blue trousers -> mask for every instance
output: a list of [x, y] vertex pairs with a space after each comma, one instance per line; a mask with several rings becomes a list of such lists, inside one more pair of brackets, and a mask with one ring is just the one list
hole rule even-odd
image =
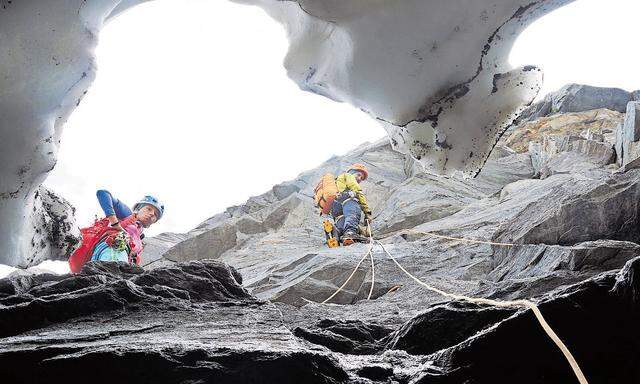
[[361, 220], [362, 213], [362, 209], [357, 199], [352, 193], [346, 191], [339, 194], [334, 201], [331, 208], [331, 214], [340, 235], [344, 234], [347, 231], [354, 231], [358, 234], [358, 226]]

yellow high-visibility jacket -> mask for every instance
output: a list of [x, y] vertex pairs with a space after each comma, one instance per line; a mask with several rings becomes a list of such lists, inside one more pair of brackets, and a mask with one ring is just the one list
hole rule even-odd
[[343, 173], [336, 178], [336, 184], [339, 192], [343, 192], [347, 189], [354, 192], [360, 204], [362, 209], [365, 214], [370, 215], [371, 211], [367, 203], [365, 196], [354, 175], [349, 173]]

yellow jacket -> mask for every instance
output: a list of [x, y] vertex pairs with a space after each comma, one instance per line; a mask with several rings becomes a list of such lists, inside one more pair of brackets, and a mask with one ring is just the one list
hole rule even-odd
[[354, 175], [349, 173], [343, 173], [336, 178], [336, 184], [339, 192], [343, 192], [347, 189], [354, 192], [359, 202], [364, 213], [370, 215], [371, 211], [367, 203], [365, 196]]

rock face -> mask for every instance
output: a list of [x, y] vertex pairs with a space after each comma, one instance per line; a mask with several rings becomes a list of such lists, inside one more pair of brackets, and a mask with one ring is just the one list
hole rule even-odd
[[[640, 263], [637, 259], [627, 264], [619, 273], [607, 273], [593, 279], [557, 292], [550, 298], [545, 299], [539, 304], [541, 311], [551, 318], [562, 319], [553, 323], [556, 328], [570, 344], [576, 359], [585, 367], [584, 372], [590, 383], [623, 382], [637, 382], [640, 378], [640, 371], [629, 354], [638, 352], [640, 345], [636, 336], [629, 336], [636, 333], [634, 323], [638, 318], [638, 270]], [[562, 356], [545, 338], [530, 312], [518, 312], [493, 328], [482, 331], [457, 345], [434, 354], [436, 365], [444, 368], [444, 373], [426, 373], [415, 383], [457, 383], [465, 381], [475, 383], [504, 382], [541, 383], [576, 382]], [[496, 378], [496, 366], [500, 367], [499, 378]]]
[[535, 104], [525, 110], [519, 117], [519, 121], [536, 119], [559, 113], [565, 113], [576, 112], [600, 109], [606, 109], [622, 113], [626, 112], [628, 103], [633, 100], [638, 100], [638, 91], [630, 92], [615, 88], [604, 88], [578, 84], [568, 84], [556, 92], [551, 93], [545, 97], [542, 101]]
[[[422, 165], [396, 151], [385, 141], [361, 146], [266, 192], [211, 218], [187, 234], [165, 234], [149, 240], [143, 257], [146, 269], [115, 263], [89, 263], [78, 276], [16, 275], [0, 281], [0, 376], [11, 382], [37, 383], [53, 376], [69, 382], [85, 381], [88, 374], [97, 381], [264, 383], [577, 383], [563, 356], [543, 332], [529, 309], [499, 308], [449, 300], [414, 283], [376, 245], [371, 260], [365, 260], [342, 290], [322, 305], [347, 280], [369, 248], [364, 244], [328, 249], [311, 199], [315, 183], [324, 172], [339, 172], [355, 161], [366, 163], [372, 176], [362, 184], [374, 210], [373, 234], [411, 274], [446, 292], [503, 300], [531, 298], [579, 362], [590, 383], [634, 383], [640, 380], [636, 356], [640, 353], [638, 278], [640, 265], [640, 169], [621, 170], [611, 163], [617, 125], [629, 117], [614, 111], [602, 109], [553, 115], [521, 124], [502, 139], [476, 179], [436, 177], [417, 172]], [[454, 239], [489, 240], [494, 245]]]
[[638, 164], [640, 156], [640, 102], [634, 102], [629, 102], [627, 106], [627, 111], [624, 122], [619, 125], [616, 137], [616, 148], [618, 155], [618, 164], [624, 166], [628, 169], [633, 168], [638, 168]]
[[[277, 308], [252, 298], [235, 278], [233, 269], [216, 262], [192, 262], [181, 266], [144, 272], [140, 268], [114, 263], [86, 266], [80, 275], [55, 277], [46, 275], [22, 279], [4, 279], [0, 288], [1, 313], [0, 332], [3, 338], [0, 347], [0, 372], [5, 382], [18, 383], [40, 382], [55, 377], [56, 381], [81, 382], [90, 377], [92, 382], [103, 383], [118, 381], [160, 382], [165, 383], [206, 381], [223, 383], [256, 382], [265, 383], [280, 382], [345, 383], [348, 376], [336, 360], [320, 352], [308, 351], [282, 326]], [[38, 347], [46, 338], [50, 347]], [[42, 335], [42, 326], [47, 326], [47, 336]]]
[[45, 260], [67, 260], [81, 239], [80, 231], [76, 223], [75, 208], [63, 198], [41, 186], [34, 195], [33, 207], [28, 219], [33, 225], [27, 232], [31, 234], [31, 246], [28, 257], [17, 266], [27, 268], [38, 264]]
[[[209, 261], [193, 262], [146, 272], [137, 267], [115, 263], [89, 264], [76, 276], [41, 275], [0, 280], [0, 372], [7, 383], [36, 383], [54, 378], [72, 383], [85, 381], [87, 376], [97, 383], [120, 381], [253, 383], [364, 383], [379, 382], [454, 383], [571, 382], [575, 380], [560, 354], [541, 331], [530, 312], [482, 307], [454, 302], [434, 306], [396, 329], [359, 320], [330, 320], [331, 311], [318, 307], [307, 313], [285, 305], [259, 301], [239, 285], [236, 272], [224, 264]], [[633, 358], [640, 350], [637, 326], [640, 257], [626, 264], [620, 272], [606, 273], [576, 285], [556, 291], [542, 299], [540, 307], [585, 369], [585, 373], [593, 383], [638, 381], [640, 372]], [[295, 324], [326, 316], [309, 330]], [[501, 367], [498, 375], [492, 364]]]
[[537, 118], [520, 124], [509, 129], [501, 140], [503, 144], [519, 153], [523, 153], [529, 150], [531, 142], [541, 143], [545, 136], [582, 136], [586, 138], [596, 138], [601, 141], [605, 141], [613, 145], [616, 141], [616, 134], [618, 127], [625, 119], [625, 114], [605, 108], [559, 114]]
[[545, 178], [552, 174], [577, 172], [579, 170], [586, 170], [600, 168], [616, 161], [616, 144], [621, 131], [617, 128], [625, 118], [625, 115], [608, 109], [597, 109], [563, 114], [558, 114], [548, 117], [542, 117], [532, 121], [528, 121], [509, 130], [502, 140], [504, 144], [519, 152], [529, 152], [535, 174]]
[[[521, 31], [537, 18], [572, 0], [481, 0], [470, 2], [459, 0], [410, 0], [399, 2], [360, 0], [338, 1], [314, 0], [281, 1], [271, 0], [240, 0], [240, 2], [258, 5], [284, 25], [290, 41], [290, 49], [285, 61], [288, 74], [302, 89], [352, 104], [380, 121], [388, 131], [394, 147], [418, 159], [431, 171], [449, 175], [461, 171], [473, 174], [482, 166], [500, 134], [538, 92], [542, 73], [535, 67], [511, 68], [507, 60], [511, 46]], [[24, 0], [2, 2], [0, 9], [0, 33], [3, 37], [0, 53], [0, 181], [0, 264], [23, 265], [30, 256], [31, 221], [25, 220], [34, 204], [35, 192], [55, 163], [64, 123], [86, 93], [95, 76], [94, 51], [102, 24], [143, 0]]]

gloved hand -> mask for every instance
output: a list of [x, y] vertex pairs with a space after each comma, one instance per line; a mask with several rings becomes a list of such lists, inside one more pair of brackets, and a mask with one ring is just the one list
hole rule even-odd
[[372, 217], [372, 213], [370, 212], [365, 212], [365, 222], [367, 222], [371, 225], [373, 220]]
[[119, 231], [124, 232], [124, 230], [120, 223], [118, 219], [115, 215], [112, 215], [107, 217], [108, 218], [110, 227]]

